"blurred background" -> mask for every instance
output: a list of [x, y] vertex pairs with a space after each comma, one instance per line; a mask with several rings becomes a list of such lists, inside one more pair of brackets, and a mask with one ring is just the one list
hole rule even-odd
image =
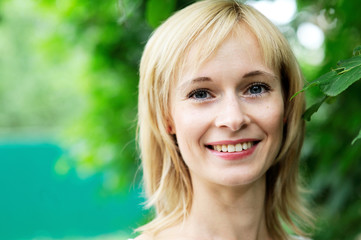
[[[0, 239], [8, 240], [29, 239], [79, 239], [84, 240], [109, 239], [125, 239], [133, 235], [132, 230], [148, 220], [150, 213], [141, 207], [144, 199], [140, 184], [141, 175], [135, 139], [138, 73], [138, 65], [142, 50], [152, 30], [173, 12], [193, 2], [188, 0], [110, 0], [104, 1], [82, 0], [0, 0]], [[324, 104], [307, 125], [306, 138], [302, 154], [302, 170], [312, 193], [310, 198], [317, 216], [317, 229], [314, 240], [361, 240], [361, 141], [350, 144], [361, 128], [361, 84], [359, 80], [329, 104]], [[249, 2], [274, 22], [288, 39], [301, 65], [308, 82], [331, 70], [339, 60], [351, 57], [353, 48], [361, 44], [361, 15], [358, 10], [360, 6], [359, 0], [277, 0]], [[309, 105], [320, 99], [323, 95], [315, 88], [307, 91], [307, 101]]]

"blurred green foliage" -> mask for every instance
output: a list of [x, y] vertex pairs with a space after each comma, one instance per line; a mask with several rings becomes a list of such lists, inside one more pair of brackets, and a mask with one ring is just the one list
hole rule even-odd
[[[135, 139], [138, 73], [138, 66], [143, 48], [152, 30], [174, 11], [194, 2], [190, 0], [113, 0], [103, 1], [81, 0], [41, 0], [37, 1], [3, 0], [0, 4], [0, 127], [12, 128], [42, 124], [50, 127], [69, 126], [64, 138], [72, 157], [59, 159], [56, 169], [60, 174], [66, 174], [71, 167], [76, 167], [79, 174], [84, 177], [100, 171], [104, 172], [104, 187], [109, 191], [127, 191], [129, 185], [137, 183], [141, 174], [136, 174], [139, 162]], [[361, 101], [361, 82], [357, 81], [344, 92], [321, 106], [319, 110], [307, 124], [306, 138], [302, 154], [302, 169], [310, 186], [318, 220], [314, 240], [355, 239], [361, 235], [361, 140], [351, 146], [351, 141], [358, 135], [361, 125], [361, 112], [359, 108]], [[334, 0], [298, 0], [298, 13], [288, 27], [281, 26], [296, 52], [301, 55], [300, 63], [308, 83], [332, 69], [339, 60], [350, 58], [353, 48], [361, 44], [361, 15], [356, 12], [359, 7], [359, 0], [338, 1]], [[306, 54], [308, 50], [299, 45], [292, 36], [302, 22], [312, 22], [321, 27], [325, 35], [325, 40], [321, 50], [324, 55], [322, 63], [317, 65], [311, 64]], [[323, 93], [318, 88], [311, 88], [306, 93], [309, 105], [323, 98]], [[76, 122], [68, 126], [69, 118], [78, 116]], [[74, 163], [71, 158], [79, 159]]]
[[[356, 137], [361, 126], [361, 113], [358, 108], [361, 101], [361, 82], [359, 81], [349, 87], [345, 92], [333, 99], [331, 104], [325, 104], [314, 116], [311, 122], [307, 123], [307, 132], [303, 155], [311, 190], [313, 191], [313, 201], [318, 208], [316, 212], [318, 219], [318, 230], [313, 239], [359, 239], [361, 231], [361, 145], [360, 140], [351, 146], [352, 139]], [[322, 20], [332, 23], [332, 27], [324, 29], [325, 34], [324, 51], [325, 55], [324, 60], [316, 73], [311, 70], [304, 70], [307, 81], [313, 81], [317, 77], [331, 70], [339, 60], [351, 58], [353, 49], [361, 44], [361, 16], [353, 11], [359, 7], [359, 1], [322, 1], [298, 0], [299, 12], [307, 11], [309, 19], [317, 23]], [[324, 96], [322, 92], [311, 88], [308, 94], [309, 103]]]
[[69, 27], [59, 26], [61, 19], [48, 12], [41, 11], [38, 5], [31, 1], [8, 0], [1, 1], [0, 10], [0, 107], [0, 129], [9, 128], [14, 129], [43, 127], [54, 128], [69, 121], [69, 116], [75, 116], [77, 112], [74, 106], [81, 106], [82, 100], [76, 94], [78, 86], [76, 79], [82, 74], [82, 69], [86, 63], [87, 53], [74, 45], [69, 49], [67, 43]]
[[[339, 95], [357, 81], [361, 80], [361, 57], [360, 50], [361, 46], [359, 46], [354, 49], [353, 54], [354, 56], [348, 59], [339, 61], [336, 68], [334, 68], [330, 71], [313, 81], [308, 84], [301, 90], [291, 97], [291, 100], [300, 93], [305, 91], [312, 87], [318, 86], [321, 91], [324, 95], [322, 99], [318, 101], [308, 108], [303, 115], [303, 118], [309, 121], [311, 120], [311, 116], [318, 111], [318, 110], [324, 102], [333, 102], [334, 98]], [[359, 139], [361, 138], [361, 129], [360, 132], [352, 141], [352, 145]]]
[[[42, 1], [42, 7], [48, 11], [53, 11], [58, 13], [66, 24], [73, 26], [75, 36], [69, 44], [70, 49], [73, 43], [83, 46], [89, 54], [89, 63], [84, 76], [80, 79], [87, 104], [82, 117], [69, 129], [68, 144], [71, 155], [78, 159], [76, 166], [80, 175], [86, 177], [97, 171], [105, 171], [105, 177], [104, 186], [111, 191], [116, 191], [127, 186], [134, 176], [137, 166], [134, 162], [137, 157], [135, 146], [135, 136], [138, 72], [138, 64], [144, 44], [151, 31], [144, 18], [142, 11], [137, 10], [145, 7], [141, 1], [113, 1], [67, 1], [60, 3], [56, 1]], [[69, 169], [65, 165], [74, 165], [69, 159], [63, 158], [59, 162], [60, 169]]]
[[156, 27], [163, 21], [170, 16], [175, 9], [175, 7], [176, 1], [172, 0], [148, 0], [146, 6], [146, 19], [149, 24], [154, 28]]

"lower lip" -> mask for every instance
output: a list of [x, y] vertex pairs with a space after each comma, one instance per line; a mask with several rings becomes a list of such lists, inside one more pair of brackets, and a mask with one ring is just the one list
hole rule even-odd
[[207, 148], [210, 152], [218, 157], [219, 157], [225, 160], [241, 160], [251, 155], [254, 151], [258, 144], [258, 143], [254, 145], [249, 149], [245, 150], [244, 150], [240, 152], [221, 152]]

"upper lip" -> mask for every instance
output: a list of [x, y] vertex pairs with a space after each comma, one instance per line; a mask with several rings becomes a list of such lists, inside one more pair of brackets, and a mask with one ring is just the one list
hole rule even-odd
[[239, 143], [250, 142], [258, 142], [261, 140], [259, 139], [252, 138], [248, 138], [246, 139], [230, 140], [216, 141], [207, 143], [206, 145], [226, 145], [230, 144], [235, 145]]

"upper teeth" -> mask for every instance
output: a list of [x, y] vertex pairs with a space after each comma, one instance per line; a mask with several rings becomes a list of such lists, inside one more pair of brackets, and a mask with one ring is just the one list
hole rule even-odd
[[235, 145], [231, 144], [223, 145], [213, 145], [213, 149], [220, 152], [238, 152], [249, 149], [250, 148], [253, 146], [253, 142], [245, 142], [243, 143], [239, 143]]

